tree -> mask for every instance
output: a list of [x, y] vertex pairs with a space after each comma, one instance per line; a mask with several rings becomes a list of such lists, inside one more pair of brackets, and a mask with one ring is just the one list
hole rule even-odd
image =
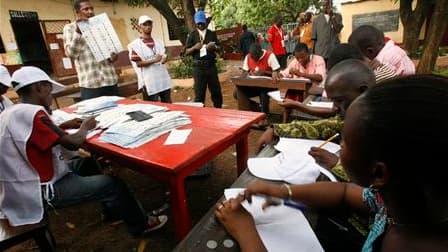
[[414, 0], [400, 0], [400, 4], [399, 8], [400, 18], [402, 22], [404, 27], [403, 40], [403, 45], [404, 49], [411, 53], [415, 52], [419, 46], [419, 37], [421, 29], [425, 19], [428, 15], [434, 0], [417, 0], [416, 6], [413, 11], [412, 6]]
[[282, 15], [284, 22], [294, 22], [297, 20], [299, 13], [305, 11], [311, 5], [319, 6], [319, 0], [278, 0], [274, 1], [270, 0], [247, 0], [243, 1], [239, 0], [210, 0], [209, 2], [215, 22], [217, 27], [226, 28], [233, 26], [238, 23], [244, 23], [251, 27], [261, 27], [271, 24], [274, 16], [278, 14]]
[[417, 68], [417, 73], [430, 73], [434, 68], [438, 55], [438, 49], [440, 45], [443, 38], [444, 34], [447, 29], [448, 25], [448, 0], [436, 0], [435, 2], [434, 11], [429, 24], [429, 28], [427, 32], [428, 36], [425, 40], [423, 48], [423, 54], [421, 59]]
[[[162, 15], [173, 28], [175, 34], [183, 45], [186, 41], [186, 37], [189, 31], [193, 31], [195, 27], [194, 21], [195, 7], [194, 3], [197, 2], [199, 6], [205, 6], [206, 1], [180, 0], [126, 0], [129, 6], [138, 7], [151, 5], [152, 6], [159, 11]], [[183, 17], [185, 21], [183, 21], [178, 17]]]

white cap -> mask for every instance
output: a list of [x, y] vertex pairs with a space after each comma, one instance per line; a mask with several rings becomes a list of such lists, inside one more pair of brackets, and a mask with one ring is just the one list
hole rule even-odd
[[53, 87], [52, 93], [56, 93], [62, 91], [65, 87], [61, 84], [53, 80], [42, 70], [36, 67], [32, 66], [24, 66], [14, 72], [11, 78], [11, 84], [16, 92], [21, 88], [32, 84], [38, 82], [43, 81], [47, 81], [51, 83]]
[[150, 19], [150, 17], [146, 15], [141, 15], [143, 16], [140, 16], [138, 20], [138, 24], [141, 25], [148, 21], [154, 22], [153, 21], [151, 17]]
[[0, 65], [0, 83], [6, 86], [11, 87], [11, 77], [6, 67], [2, 65]]

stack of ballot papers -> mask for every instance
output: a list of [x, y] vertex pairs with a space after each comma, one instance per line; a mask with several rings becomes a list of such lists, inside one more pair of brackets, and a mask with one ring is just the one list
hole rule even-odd
[[102, 112], [110, 109], [117, 106], [117, 101], [118, 101], [125, 98], [122, 97], [114, 96], [103, 96], [95, 98], [86, 100], [85, 100], [70, 106], [76, 108], [75, 113], [78, 117], [83, 118], [89, 117], [91, 116], [95, 116]]
[[[248, 169], [254, 176], [265, 179], [283, 181], [293, 184], [303, 184], [315, 182], [321, 171], [323, 173], [333, 181], [336, 180], [330, 172], [324, 168], [319, 166], [315, 161], [308, 153], [311, 147], [316, 147], [325, 141], [319, 140], [300, 139], [288, 138], [280, 138], [279, 142], [275, 147], [280, 153], [273, 157], [265, 158], [250, 158], [248, 161]], [[340, 150], [340, 146], [330, 142], [323, 146], [322, 148], [334, 153]]]
[[[278, 206], [271, 206], [262, 211], [262, 205], [265, 201], [265, 198], [260, 196], [252, 196], [252, 203], [250, 204], [245, 200], [242, 205], [252, 216], [255, 222], [256, 228], [267, 250], [271, 252], [319, 252], [324, 251], [307, 220], [301, 211], [299, 210], [282, 205]], [[232, 188], [230, 189], [226, 189], [224, 193], [226, 199], [235, 198], [245, 190], [241, 188]]]
[[112, 124], [100, 137], [99, 140], [105, 142], [117, 145], [124, 148], [135, 148], [148, 142], [178, 127], [189, 124], [191, 123], [191, 119], [181, 111], [170, 111], [166, 112], [159, 112], [151, 113], [152, 118], [147, 120], [139, 121], [131, 120]]
[[310, 101], [307, 105], [311, 107], [322, 108], [327, 108], [332, 109], [333, 107], [333, 102], [322, 102], [314, 101]]

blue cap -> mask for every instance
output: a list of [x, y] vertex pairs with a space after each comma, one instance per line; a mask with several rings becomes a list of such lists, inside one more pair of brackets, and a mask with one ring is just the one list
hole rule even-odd
[[196, 24], [200, 23], [204, 23], [204, 24], [206, 23], [206, 19], [205, 12], [203, 11], [197, 11], [194, 16], [194, 20]]

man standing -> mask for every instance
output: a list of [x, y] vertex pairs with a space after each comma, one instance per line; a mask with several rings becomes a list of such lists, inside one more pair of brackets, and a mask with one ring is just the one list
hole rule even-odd
[[118, 78], [112, 63], [117, 59], [117, 55], [114, 53], [111, 54], [111, 58], [100, 62], [97, 62], [78, 26], [79, 23], [84, 22], [88, 22], [89, 18], [94, 16], [94, 9], [89, 0], [74, 0], [74, 8], [78, 17], [77, 20], [64, 26], [63, 33], [64, 49], [67, 56], [74, 60], [75, 65], [78, 77], [81, 95], [81, 99], [88, 99], [106, 95], [118, 95], [118, 88], [117, 86]]
[[342, 20], [342, 16], [338, 13], [334, 13], [332, 9], [332, 4], [331, 0], [325, 0], [322, 2], [323, 8], [323, 12], [314, 19], [312, 28], [312, 38], [315, 42], [314, 47], [314, 53], [321, 56], [326, 60], [327, 60], [333, 48], [340, 43], [339, 34], [343, 27]]
[[204, 104], [207, 86], [210, 89], [211, 97], [214, 107], [221, 108], [223, 101], [216, 65], [216, 52], [219, 47], [219, 42], [217, 38], [216, 33], [208, 29], [207, 29], [205, 12], [200, 10], [196, 12], [194, 18], [197, 29], [189, 34], [187, 39], [185, 55], [192, 55], [193, 59], [193, 76], [194, 80], [195, 102], [203, 102]]
[[139, 17], [139, 24], [141, 32], [141, 37], [134, 40], [128, 46], [129, 56], [133, 67], [138, 77], [138, 86], [139, 90], [142, 89], [144, 100], [155, 101], [161, 100], [163, 102], [171, 103], [170, 91], [171, 89], [171, 79], [166, 68], [163, 64], [167, 61], [164, 44], [160, 41], [152, 38], [151, 34], [153, 22], [149, 16], [144, 15]]
[[282, 69], [286, 67], [287, 63], [287, 58], [285, 46], [285, 32], [282, 27], [283, 21], [281, 16], [277, 15], [274, 19], [274, 23], [270, 28], [267, 33], [267, 39], [271, 45], [273, 53], [274, 53]]
[[310, 12], [305, 12], [307, 13], [302, 13], [300, 14], [299, 23], [297, 27], [291, 32], [292, 37], [297, 37], [298, 42], [306, 44], [309, 48], [313, 48], [313, 40], [311, 39], [312, 33], [312, 15], [314, 15]]
[[255, 38], [254, 34], [250, 31], [248, 29], [246, 25], [244, 25], [242, 26], [243, 32], [240, 38], [240, 49], [243, 54], [243, 57], [247, 55], [249, 53], [249, 49], [252, 44], [255, 43]]

